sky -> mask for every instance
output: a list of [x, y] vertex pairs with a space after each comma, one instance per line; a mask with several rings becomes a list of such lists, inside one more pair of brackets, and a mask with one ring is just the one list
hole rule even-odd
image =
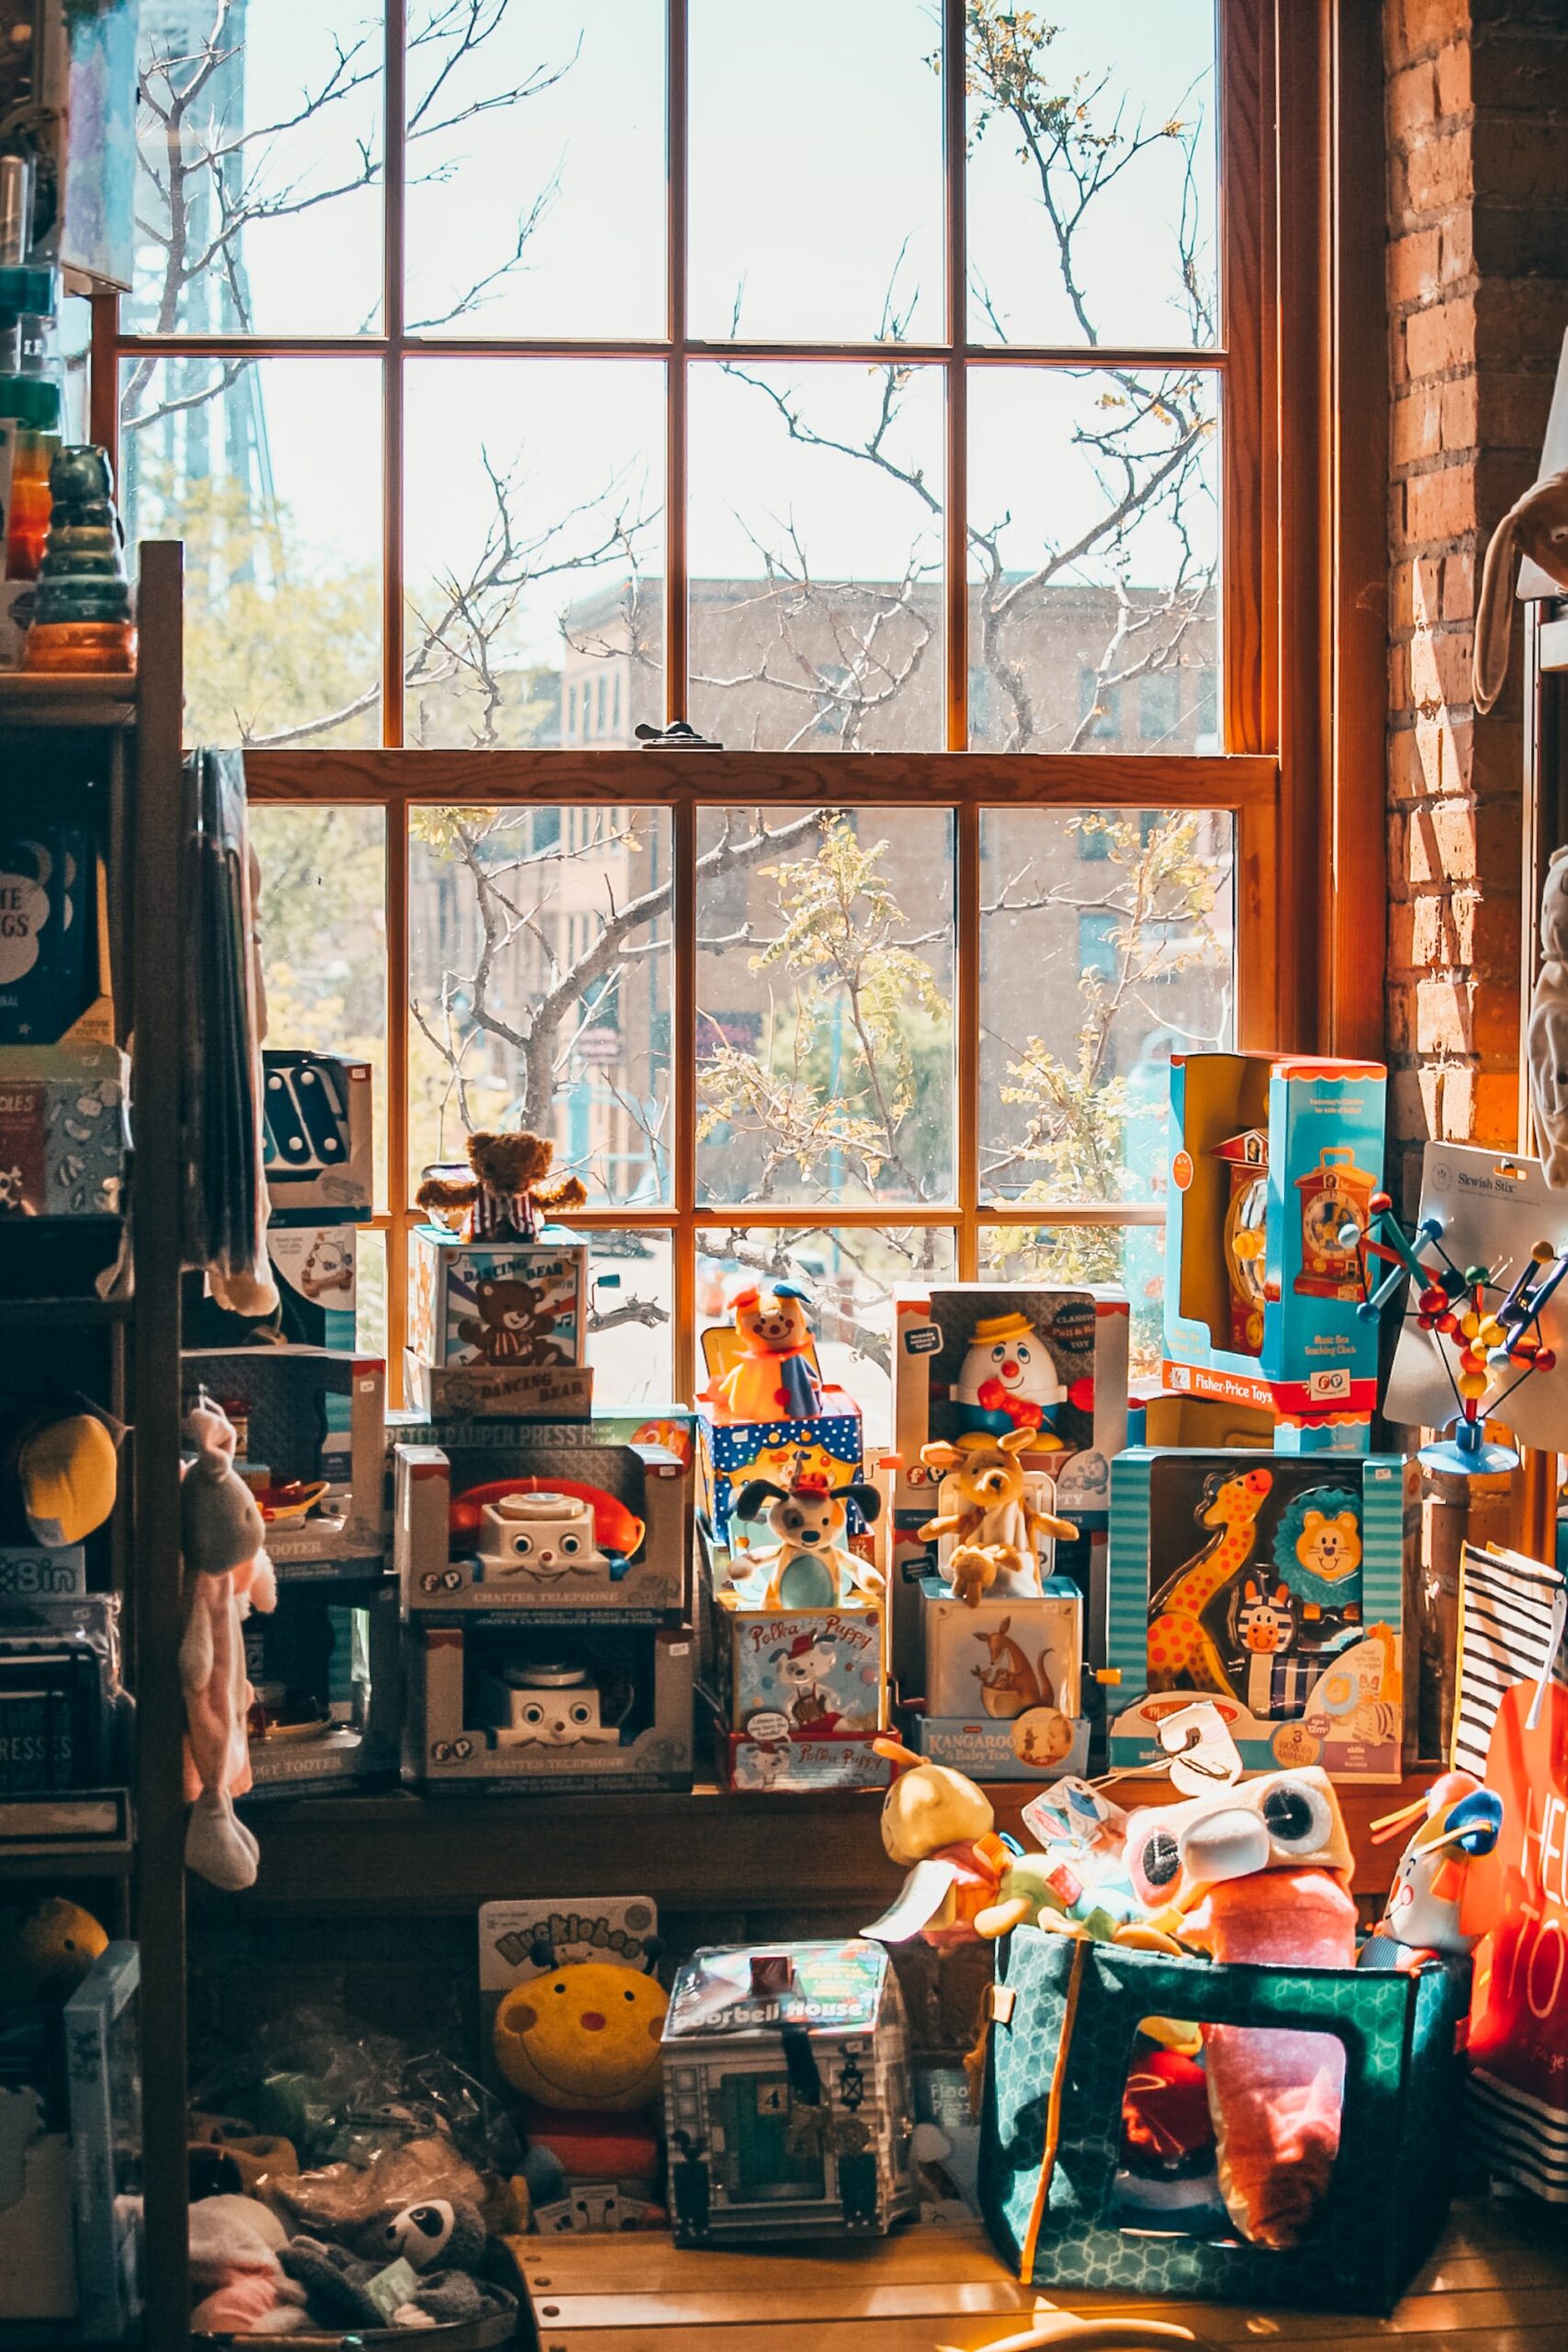
[[[937, 334], [942, 311], [941, 96], [935, 0], [691, 0], [690, 323], [694, 334], [768, 338], [829, 339], [874, 334], [890, 294], [912, 337]], [[499, 31], [447, 85], [461, 104], [534, 77], [536, 95], [481, 114], [448, 136], [411, 140], [408, 318], [435, 320], [510, 253], [520, 215], [540, 207], [521, 268], [453, 333], [637, 337], [660, 334], [664, 317], [664, 77], [662, 0], [509, 0]], [[491, 511], [480, 453], [516, 475], [536, 529], [606, 493], [629, 514], [650, 515], [663, 501], [661, 368], [646, 360], [600, 364], [475, 357], [410, 362], [407, 573], [412, 579], [468, 561]], [[766, 393], [704, 365], [690, 400], [693, 572], [755, 575], [758, 546], [798, 532], [818, 574], [895, 577], [931, 526], [919, 496], [863, 465], [792, 446]], [[375, 362], [275, 360], [265, 367], [264, 405], [277, 490], [324, 562], [376, 560], [380, 528], [378, 372]], [[988, 370], [972, 393], [972, 518], [1010, 518], [1003, 551], [1021, 567], [1085, 526], [1099, 501], [1070, 434], [1105, 390], [1104, 380]], [[1063, 88], [1110, 77], [1096, 119], [1212, 116], [1213, 0], [1055, 0], [1052, 55]], [[244, 257], [260, 332], [327, 334], [379, 323], [380, 192], [362, 189], [248, 232]], [[1174, 300], [1173, 222], [1180, 204], [1181, 153], [1164, 141], [1098, 200], [1077, 242], [1081, 277], [1104, 340], [1186, 341]], [[1011, 339], [1078, 341], [1011, 132], [992, 127], [975, 144], [968, 173], [971, 260]], [[334, 40], [355, 69], [375, 56], [379, 31], [359, 0], [249, 0], [245, 63], [247, 119], [276, 121], [333, 74]], [[358, 170], [356, 140], [378, 146], [379, 84], [378, 78], [277, 141], [263, 169], [267, 189], [324, 189]], [[767, 378], [820, 432], [858, 436], [869, 427], [883, 379], [863, 366], [791, 364]], [[887, 452], [940, 492], [942, 458], [941, 381], [912, 376]], [[534, 594], [528, 624], [539, 653], [554, 651], [563, 589], [547, 580]], [[1165, 577], [1174, 555], [1169, 534], [1151, 526], [1138, 550], [1142, 577]], [[199, 15], [204, 0], [147, 0], [145, 17]], [[1205, 141], [1198, 168], [1211, 222], [1213, 157]], [[645, 562], [657, 569], [662, 526], [639, 535]], [[429, 71], [416, 49], [409, 75], [416, 105]]]

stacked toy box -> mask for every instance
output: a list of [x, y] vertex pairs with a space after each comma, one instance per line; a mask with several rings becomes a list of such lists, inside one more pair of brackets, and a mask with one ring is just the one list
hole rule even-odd
[[1102, 1655], [1110, 1462], [1126, 1441], [1128, 1302], [1115, 1288], [950, 1284], [897, 1300], [894, 1354], [893, 1660], [911, 1746], [928, 1758], [991, 1778], [1043, 1779], [1087, 1768], [1089, 1732], [1085, 1692], [1088, 1658]]

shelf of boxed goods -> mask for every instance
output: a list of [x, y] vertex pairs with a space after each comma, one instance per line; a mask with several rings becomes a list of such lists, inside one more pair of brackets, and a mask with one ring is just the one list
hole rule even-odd
[[121, 673], [98, 675], [36, 674], [0, 672], [0, 733], [43, 729], [86, 731], [108, 729], [122, 730], [136, 726], [138, 712], [137, 679]]
[[[819, 1911], [844, 1905], [882, 1906], [897, 1882], [879, 1838], [880, 1797], [874, 1793], [749, 1794], [700, 1787], [688, 1794], [423, 1797], [404, 1792], [258, 1804], [246, 1815], [262, 1845], [261, 1880], [245, 1903], [296, 1912], [450, 1913], [492, 1899], [538, 1893], [568, 1897], [631, 1883], [670, 1906], [694, 1910], [717, 1905], [790, 1916], [807, 1899]], [[1395, 1784], [1343, 1787], [1340, 1799], [1357, 1859], [1356, 1890], [1368, 1895], [1386, 1890], [1402, 1846], [1371, 1844], [1371, 1823], [1425, 1793], [1431, 1770]], [[1020, 1817], [1031, 1783], [989, 1783], [998, 1829], [1022, 1835]], [[1169, 1784], [1125, 1781], [1111, 1784], [1111, 1794], [1127, 1805], [1168, 1800]]]

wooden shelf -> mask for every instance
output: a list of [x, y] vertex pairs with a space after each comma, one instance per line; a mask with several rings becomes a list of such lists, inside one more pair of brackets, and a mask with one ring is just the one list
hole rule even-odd
[[129, 1321], [133, 1311], [133, 1301], [129, 1298], [102, 1299], [96, 1296], [52, 1296], [34, 1299], [12, 1298], [0, 1299], [0, 1327], [64, 1327], [75, 1325], [107, 1325]]
[[[739, 1908], [788, 1917], [807, 1902], [824, 1910], [844, 1903], [880, 1910], [896, 1892], [900, 1877], [880, 1845], [878, 1792], [738, 1793], [700, 1787], [689, 1793], [549, 1796], [495, 1792], [422, 1797], [408, 1791], [255, 1802], [244, 1813], [262, 1847], [261, 1881], [244, 1903], [319, 1915], [459, 1912], [487, 1900], [536, 1894], [585, 1895], [622, 1883], [649, 1894], [670, 1911]], [[1425, 1792], [1432, 1772], [1393, 1785], [1340, 1792], [1357, 1863], [1356, 1891], [1371, 1894], [1386, 1889], [1402, 1845], [1371, 1846], [1370, 1822]], [[998, 1827], [1017, 1835], [1032, 1783], [989, 1784]], [[1122, 1781], [1110, 1792], [1125, 1805], [1168, 1801], [1168, 1782]]]
[[44, 729], [71, 730], [127, 729], [134, 724], [137, 681], [134, 673], [57, 675], [0, 672], [0, 726], [6, 729]]

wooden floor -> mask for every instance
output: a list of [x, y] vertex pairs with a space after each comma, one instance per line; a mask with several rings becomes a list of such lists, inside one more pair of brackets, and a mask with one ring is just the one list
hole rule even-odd
[[1399, 2352], [1563, 2352], [1568, 2346], [1568, 2224], [1517, 2207], [1458, 2206], [1441, 2248], [1391, 2318], [1376, 2319], [1168, 2303], [1019, 2288], [978, 2230], [930, 2228], [871, 2245], [823, 2254], [678, 2251], [666, 2234], [512, 2240], [533, 2308], [540, 2352], [933, 2352], [941, 2345], [973, 2352], [1014, 2335], [1054, 2311], [1134, 2312], [1181, 2324], [1221, 2347], [1301, 2344], [1350, 2352], [1393, 2345]]

